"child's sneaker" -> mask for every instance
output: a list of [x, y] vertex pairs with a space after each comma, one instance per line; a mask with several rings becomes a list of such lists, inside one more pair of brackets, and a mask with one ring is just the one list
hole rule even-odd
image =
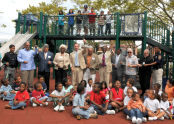
[[77, 115], [76, 118], [78, 120], [82, 119], [82, 116], [81, 115]]
[[65, 110], [64, 106], [61, 105], [59, 109], [59, 111], [64, 111]]
[[107, 109], [106, 114], [115, 114], [115, 111], [113, 110], [108, 110]]
[[137, 121], [136, 117], [132, 117], [132, 123], [135, 123], [133, 124], [137, 123]]
[[147, 118], [145, 117], [143, 117], [142, 120], [143, 122], [147, 122]]
[[37, 104], [35, 103], [32, 104], [33, 107], [37, 107]]
[[92, 118], [97, 119], [98, 117], [98, 115], [96, 114], [90, 114], [90, 118]]
[[142, 119], [141, 118], [137, 118], [137, 120], [136, 124], [141, 124], [142, 123]]
[[58, 104], [54, 109], [56, 111], [58, 111], [60, 107]]
[[164, 120], [164, 117], [160, 117], [162, 118], [159, 118], [159, 120]]
[[129, 120], [130, 120], [130, 118], [127, 114], [126, 119]]

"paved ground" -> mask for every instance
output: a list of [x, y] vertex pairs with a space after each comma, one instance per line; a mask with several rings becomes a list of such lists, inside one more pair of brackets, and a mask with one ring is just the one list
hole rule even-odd
[[[132, 122], [125, 119], [125, 115], [121, 112], [116, 114], [117, 115], [109, 115], [99, 116], [99, 118], [98, 119], [94, 119], [84, 120], [86, 119], [80, 120], [76, 120], [72, 115], [71, 111], [72, 107], [66, 107], [66, 109], [65, 111], [60, 113], [58, 112], [54, 112], [52, 107], [52, 103], [50, 103], [48, 107], [38, 107], [34, 108], [30, 106], [29, 106], [24, 110], [10, 110], [4, 109], [4, 105], [9, 103], [6, 101], [4, 101], [0, 100], [0, 124], [61, 124], [59, 123], [68, 124], [110, 124], [127, 124]], [[155, 121], [147, 122], [147, 124], [150, 123], [157, 124], [161, 124], [165, 123], [170, 124], [174, 124], [174, 120], [166, 120], [164, 121]], [[53, 90], [54, 85], [54, 81], [52, 78], [50, 82], [51, 86], [51, 90]], [[3, 75], [2, 70], [0, 73], [0, 79], [1, 79]], [[37, 80], [36, 78], [34, 82], [38, 81]]]

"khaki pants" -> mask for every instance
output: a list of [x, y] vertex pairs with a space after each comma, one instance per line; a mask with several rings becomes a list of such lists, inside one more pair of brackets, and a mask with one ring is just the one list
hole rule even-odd
[[85, 73], [84, 71], [83, 80], [86, 80], [84, 81], [88, 82], [88, 79], [91, 78], [92, 78], [93, 83], [95, 83], [96, 74], [92, 74], [90, 73], [90, 69], [88, 69], [90, 68], [86, 69]]
[[108, 87], [109, 87], [110, 73], [111, 72], [107, 72], [106, 67], [100, 67], [99, 71], [100, 81], [100, 82], [105, 81], [106, 81]]
[[22, 82], [26, 82], [24, 83], [28, 84], [28, 87], [32, 87], [33, 85], [34, 74], [34, 70], [25, 70], [27, 71], [24, 70], [20, 72], [22, 73], [21, 74]]
[[160, 84], [161, 86], [160, 90], [162, 87], [162, 79], [163, 73], [163, 69], [159, 68], [161, 69], [153, 70], [152, 75], [152, 85], [156, 83]]
[[79, 67], [74, 67], [74, 71], [72, 73], [72, 81], [73, 87], [75, 84], [79, 84], [80, 82], [83, 78], [83, 70]]

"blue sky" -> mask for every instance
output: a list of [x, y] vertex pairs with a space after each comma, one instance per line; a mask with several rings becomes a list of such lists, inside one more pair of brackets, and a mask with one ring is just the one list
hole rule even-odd
[[[16, 19], [18, 15], [18, 14], [16, 10], [21, 10], [25, 9], [30, 5], [32, 5], [37, 6], [38, 4], [39, 3], [43, 1], [47, 3], [48, 3], [52, 0], [5, 0], [2, 2], [1, 0], [0, 9], [0, 26], [3, 24], [7, 25], [7, 27], [5, 28], [0, 27], [0, 37], [0, 42], [7, 41], [15, 35], [15, 23], [12, 22], [12, 20]], [[71, 0], [68, 0], [68, 1], [63, 3], [63, 6], [66, 6], [67, 8], [68, 9], [73, 7], [73, 5], [70, 1]]]

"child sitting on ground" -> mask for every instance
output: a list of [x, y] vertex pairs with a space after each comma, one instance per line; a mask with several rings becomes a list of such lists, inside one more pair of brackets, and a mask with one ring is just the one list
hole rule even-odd
[[0, 98], [4, 99], [3, 100], [3, 101], [8, 100], [9, 101], [13, 100], [15, 95], [15, 91], [13, 90], [12, 89], [12, 88], [9, 84], [9, 83], [8, 79], [3, 79], [2, 81], [1, 79], [2, 86], [0, 88]]
[[109, 91], [107, 87], [107, 83], [104, 81], [101, 83], [102, 87], [102, 91], [106, 96], [106, 100], [109, 100]]
[[115, 113], [116, 112], [120, 111], [120, 108], [123, 107], [123, 101], [124, 97], [123, 90], [121, 87], [121, 85], [120, 81], [117, 80], [114, 85], [114, 88], [111, 89], [110, 96], [110, 102], [111, 106], [115, 109]]
[[65, 110], [64, 106], [63, 105], [64, 101], [65, 103], [65, 98], [71, 93], [67, 93], [66, 95], [66, 93], [63, 89], [63, 84], [62, 83], [58, 83], [56, 87], [56, 91], [55, 89], [50, 95], [50, 97], [52, 97], [54, 103], [53, 104], [55, 112], [56, 111], [60, 111], [60, 112]]
[[[148, 113], [148, 117], [149, 115], [148, 120], [150, 120], [151, 121], [159, 119], [161, 120], [165, 119], [163, 117], [163, 113], [160, 112], [160, 108], [159, 101], [155, 98], [155, 94], [154, 91], [150, 89], [149, 98], [146, 98], [145, 102], [144, 100], [144, 106], [145, 106]], [[153, 91], [154, 92], [152, 92], [150, 91]]]
[[50, 90], [48, 89], [47, 88], [47, 84], [46, 86], [45, 80], [43, 76], [40, 76], [39, 79], [39, 83], [43, 84], [42, 85], [42, 87], [45, 94], [47, 90]]
[[169, 79], [167, 82], [165, 89], [166, 94], [167, 92], [168, 97], [168, 101], [172, 104], [172, 101], [174, 97], [174, 80], [173, 79]]
[[93, 85], [93, 81], [92, 78], [89, 78], [88, 81], [87, 86], [85, 91], [87, 94], [91, 92], [93, 88], [92, 83]]
[[30, 99], [29, 94], [26, 89], [26, 83], [22, 82], [20, 85], [20, 88], [18, 92], [17, 92], [15, 97], [14, 100], [10, 101], [8, 106], [7, 104], [5, 107], [7, 109], [14, 109], [12, 110], [20, 108], [23, 110], [25, 106], [26, 107], [28, 105], [29, 97]]
[[145, 105], [144, 107], [142, 100], [141, 102], [140, 96], [139, 94], [135, 92], [132, 97], [132, 98], [129, 102], [127, 106], [127, 108], [129, 112], [130, 118], [131, 116], [132, 123], [136, 123], [138, 124], [142, 123], [142, 121], [146, 122], [148, 120], [145, 118], [143, 118], [143, 113], [147, 112], [146, 111]]
[[149, 98], [149, 94], [150, 90], [148, 89], [147, 89], [144, 94], [143, 98], [142, 98], [144, 102], [146, 98]]
[[19, 91], [20, 87], [20, 84], [22, 81], [20, 76], [17, 76], [17, 78], [16, 76], [12, 85], [12, 89], [16, 91]]
[[77, 84], [75, 84], [71, 90], [70, 94], [70, 98], [69, 99], [70, 105], [72, 105], [73, 100], [75, 96], [77, 93]]
[[157, 99], [160, 100], [162, 93], [161, 89], [160, 91], [161, 85], [157, 83], [156, 82], [153, 86], [153, 89], [155, 93]]
[[48, 98], [49, 97], [45, 96], [43, 89], [42, 91], [43, 88], [41, 83], [35, 83], [34, 86], [35, 90], [33, 90], [32, 95], [32, 97], [30, 99], [32, 106], [35, 107], [39, 105], [42, 106], [44, 105], [45, 106], [49, 105], [48, 104], [47, 100]]
[[78, 84], [84, 86], [85, 90], [85, 94], [86, 92], [87, 84], [86, 80], [81, 80], [80, 84]]
[[83, 85], [78, 85], [77, 89], [77, 93], [74, 98], [73, 101], [73, 108], [72, 110], [73, 116], [74, 114], [79, 121], [81, 118], [89, 119], [90, 118], [96, 118], [98, 117], [96, 113], [95, 112], [93, 107], [88, 105], [89, 104], [85, 104], [85, 99], [88, 99], [86, 98], [85, 97], [85, 91], [84, 91], [85, 89]]
[[138, 92], [137, 88], [134, 86], [134, 79], [130, 78], [129, 78], [126, 84], [127, 85], [124, 89], [124, 94], [126, 97], [127, 93], [127, 89], [130, 88], [131, 88], [135, 91], [133, 92]]
[[172, 118], [172, 114], [170, 108], [170, 104], [168, 100], [168, 97], [166, 93], [162, 93], [161, 97], [162, 96], [161, 102], [160, 100], [160, 105], [161, 113], [165, 114], [164, 115], [164, 117], [168, 118], [166, 119]]
[[109, 101], [105, 99], [106, 95], [102, 92], [101, 91], [102, 87], [100, 83], [98, 82], [97, 81], [94, 85], [93, 89], [94, 90], [89, 93], [90, 97], [90, 102], [91, 100], [92, 105], [94, 108], [94, 110], [98, 113], [96, 114], [103, 115], [106, 113], [109, 114], [115, 114], [115, 111], [113, 110], [109, 110], [112, 108], [109, 104]]
[[129, 111], [127, 109], [128, 102], [130, 101], [134, 92], [135, 91], [131, 88], [128, 88], [127, 92], [127, 96], [124, 97], [124, 102], [123, 100], [124, 106], [119, 109], [124, 111], [123, 112], [127, 115], [127, 119], [130, 119]]

